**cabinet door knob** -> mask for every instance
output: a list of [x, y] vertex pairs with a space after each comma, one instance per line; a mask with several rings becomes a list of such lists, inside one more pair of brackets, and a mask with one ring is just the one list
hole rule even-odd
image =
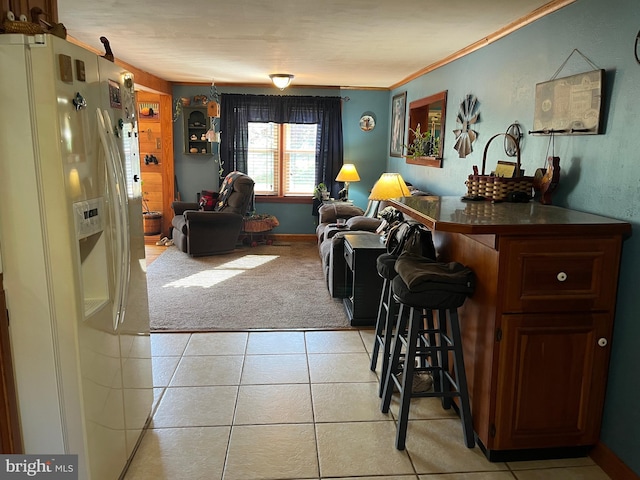
[[557, 274], [557, 277], [558, 281], [563, 282], [567, 279], [567, 274], [565, 272], [561, 272]]
[[598, 345], [601, 347], [605, 347], [608, 343], [607, 339], [603, 337], [599, 339], [598, 340]]

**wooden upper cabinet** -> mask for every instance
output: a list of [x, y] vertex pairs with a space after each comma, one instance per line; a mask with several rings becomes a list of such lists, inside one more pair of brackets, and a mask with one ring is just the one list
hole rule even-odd
[[26, 15], [29, 20], [31, 20], [31, 9], [35, 7], [39, 7], [45, 12], [41, 16], [42, 19], [51, 24], [58, 22], [57, 0], [2, 0], [3, 19], [5, 18], [8, 11], [13, 12], [17, 19], [22, 14]]

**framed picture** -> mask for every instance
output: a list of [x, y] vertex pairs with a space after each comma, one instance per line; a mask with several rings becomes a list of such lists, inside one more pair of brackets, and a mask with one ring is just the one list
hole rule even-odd
[[604, 86], [604, 69], [591, 71], [536, 84], [535, 96], [534, 129], [530, 134], [539, 135], [592, 135], [602, 133], [602, 122]]
[[110, 107], [120, 109], [122, 108], [120, 88], [120, 84], [117, 82], [112, 80], [108, 80], [109, 89]]
[[149, 119], [159, 119], [159, 103], [155, 102], [138, 102], [139, 116], [140, 118]]
[[390, 155], [396, 157], [402, 157], [403, 152], [405, 128], [406, 102], [407, 92], [402, 93], [394, 96], [392, 100], [392, 109], [390, 151]]

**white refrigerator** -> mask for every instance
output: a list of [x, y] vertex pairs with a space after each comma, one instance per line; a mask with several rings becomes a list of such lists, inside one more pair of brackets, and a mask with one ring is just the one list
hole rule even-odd
[[13, 34], [0, 36], [0, 247], [21, 427], [26, 454], [79, 454], [79, 479], [112, 480], [119, 478], [149, 419], [153, 401], [149, 324], [135, 100], [132, 76], [120, 67], [80, 47], [51, 35], [28, 36]]

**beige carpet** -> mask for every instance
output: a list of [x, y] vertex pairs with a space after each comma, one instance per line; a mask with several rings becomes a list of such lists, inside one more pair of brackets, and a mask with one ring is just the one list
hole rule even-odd
[[317, 247], [315, 243], [293, 242], [289, 244], [239, 248], [230, 254], [193, 258], [178, 250], [176, 246], [168, 247], [148, 268], [147, 277], [152, 331], [195, 331], [263, 329], [349, 328], [342, 300], [331, 298], [326, 287]]

